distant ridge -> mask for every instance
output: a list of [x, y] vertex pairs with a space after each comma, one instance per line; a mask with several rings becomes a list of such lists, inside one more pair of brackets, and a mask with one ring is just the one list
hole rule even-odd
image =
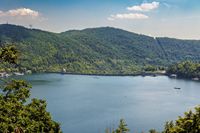
[[36, 72], [44, 72], [42, 71], [56, 72], [61, 71], [63, 67], [69, 72], [88, 74], [130, 74], [139, 71], [145, 65], [152, 65], [165, 66], [185, 60], [191, 60], [196, 62], [200, 61], [200, 40], [186, 40], [167, 38], [155, 38], [144, 35], [138, 34], [115, 28], [109, 27], [90, 28], [82, 30], [72, 30], [60, 33], [55, 33], [44, 31], [37, 29], [30, 29], [20, 26], [6, 24], [2, 24], [0, 27], [0, 45], [9, 44], [15, 44], [22, 54], [20, 64], [21, 66]]

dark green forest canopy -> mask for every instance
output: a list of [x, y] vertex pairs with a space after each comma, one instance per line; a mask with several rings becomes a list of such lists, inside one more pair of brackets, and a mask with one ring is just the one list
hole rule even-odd
[[200, 41], [194, 40], [184, 40], [165, 38], [153, 38], [148, 36], [137, 34], [114, 28], [108, 27], [69, 31], [61, 33], [53, 33], [34, 29], [30, 29], [20, 26], [18, 26], [5, 24], [0, 26], [0, 46], [13, 43], [22, 54], [20, 60], [20, 66], [31, 70], [34, 72], [60, 72], [64, 67], [67, 72], [87, 74], [133, 74], [141, 70], [145, 66], [149, 65], [160, 66], [167, 66], [185, 60], [200, 61]]
[[200, 63], [196, 63], [189, 61], [183, 61], [185, 62], [181, 62], [173, 65], [168, 68], [167, 73], [170, 74], [178, 74], [176, 75], [180, 78], [196, 78], [200, 79]]

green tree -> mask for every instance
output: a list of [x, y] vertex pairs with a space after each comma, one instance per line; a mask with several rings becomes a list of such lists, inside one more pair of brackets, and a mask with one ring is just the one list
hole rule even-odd
[[200, 78], [200, 63], [196, 63], [189, 61], [183, 61], [185, 62], [181, 62], [176, 64], [169, 67], [167, 71], [168, 74], [177, 74], [178, 77], [183, 78]]
[[194, 112], [190, 111], [185, 113], [186, 114], [182, 117], [179, 117], [175, 122], [174, 124], [171, 120], [171, 122], [167, 122], [165, 126], [165, 128], [163, 132], [164, 133], [200, 133], [200, 106], [196, 107]]
[[19, 56], [19, 52], [18, 51], [14, 46], [10, 45], [10, 46], [0, 48], [0, 59], [2, 63], [2, 61], [7, 62], [13, 64], [17, 64], [17, 60]]
[[[177, 120], [175, 122], [171, 121], [167, 122], [166, 123], [162, 132], [161, 133], [200, 133], [200, 106], [196, 106], [198, 107], [195, 107], [194, 111], [189, 111], [184, 113], [184, 116], [179, 116]], [[126, 133], [130, 131], [127, 126], [127, 125], [123, 119], [122, 120], [121, 118], [120, 123], [117, 129], [112, 131], [112, 133]], [[149, 129], [149, 133], [159, 133], [155, 129], [151, 129], [150, 131]], [[110, 133], [110, 132], [107, 128], [106, 133]]]
[[[59, 133], [61, 132], [60, 127], [60, 125], [56, 122], [52, 120], [50, 113], [46, 111], [46, 107], [47, 105], [45, 101], [43, 100], [36, 99], [32, 99], [31, 102], [27, 102], [28, 97], [29, 99], [30, 94], [30, 90], [31, 86], [26, 82], [22, 80], [15, 80], [13, 79], [9, 80], [5, 80], [1, 79], [0, 94], [0, 133], [26, 133], [33, 132], [40, 133], [44, 132]], [[10, 47], [1, 48], [0, 56], [0, 60], [4, 62], [7, 62], [12, 64], [16, 64], [18, 59], [17, 50], [12, 46], [8, 46]]]
[[120, 119], [120, 122], [118, 127], [115, 131], [115, 133], [128, 133], [130, 131], [128, 127], [126, 126], [128, 126], [125, 121], [124, 119]]
[[149, 133], [158, 133], [155, 129], [151, 129], [150, 131], [149, 129]]
[[114, 127], [111, 131], [111, 128], [106, 128], [105, 133], [128, 133], [130, 131], [127, 124], [126, 123], [124, 119], [120, 119], [120, 122], [117, 129], [114, 129]]

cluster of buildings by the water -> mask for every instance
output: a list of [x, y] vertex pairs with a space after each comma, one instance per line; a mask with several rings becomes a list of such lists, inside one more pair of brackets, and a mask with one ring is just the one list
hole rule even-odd
[[[144, 72], [140, 74], [137, 75], [147, 76], [151, 76], [155, 77], [161, 75], [166, 75], [170, 77], [171, 78], [178, 78], [178, 75], [176, 74], [171, 74], [169, 75], [165, 72], [167, 71], [158, 71], [154, 72]], [[21, 76], [27, 74], [32, 74], [32, 71], [30, 70], [26, 70], [23, 72], [0, 72], [0, 78], [3, 78], [11, 76]], [[70, 74], [68, 73], [67, 73], [66, 69], [63, 68], [61, 71], [62, 74]], [[196, 77], [191, 79], [195, 81], [200, 81], [200, 78]]]
[[[177, 74], [172, 74], [168, 76], [171, 78], [177, 78], [178, 77]], [[197, 77], [191, 79], [195, 81], [200, 81], [200, 79]]]
[[12, 75], [17, 76], [21, 76], [26, 74], [30, 74], [33, 72], [30, 70], [28, 70], [24, 72], [0, 72], [0, 78], [7, 78], [5, 77], [14, 76]]

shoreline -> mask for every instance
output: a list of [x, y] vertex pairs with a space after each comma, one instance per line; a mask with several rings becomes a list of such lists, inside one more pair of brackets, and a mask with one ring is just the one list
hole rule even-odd
[[88, 73], [84, 73], [68, 72], [38, 72], [32, 73], [26, 74], [28, 73], [18, 74], [12, 74], [4, 72], [7, 74], [8, 74], [8, 76], [0, 77], [1, 78], [3, 78], [13, 76], [20, 76], [24, 75], [39, 74], [46, 74], [44, 73], [49, 74], [53, 73], [57, 74], [68, 75], [79, 75], [94, 76], [145, 76], [143, 77], [147, 76], [151, 76], [153, 77], [160, 76], [169, 76], [165, 73], [157, 72], [140, 72], [133, 74], [97, 74], [93, 73], [95, 74]]
[[95, 74], [81, 73], [66, 72], [62, 73], [64, 72], [43, 72], [46, 73], [53, 73], [67, 75], [84, 75], [88, 76], [86, 75], [91, 76], [154, 76], [152, 77], [159, 76], [167, 76], [167, 74], [165, 73], [142, 73], [128, 74]]
[[171, 77], [168, 73], [160, 72], [140, 72], [133, 74], [97, 74], [83, 73], [67, 72], [35, 72], [37, 73], [32, 73], [26, 74], [28, 73], [18, 74], [13, 74], [5, 73], [9, 75], [7, 76], [1, 77], [0, 75], [0, 78], [6, 78], [12, 76], [21, 76], [25, 75], [40, 74], [54, 74], [69, 75], [78, 75], [93, 76], [117, 76], [115, 77], [120, 76], [124, 77], [127, 76], [140, 76], [144, 77], [148, 76], [153, 77], [162, 76], [166, 76], [173, 79], [183, 79], [187, 80], [200, 82], [200, 79], [196, 80], [193, 78], [189, 79], [191, 78], [185, 78], [175, 77]]
[[[196, 80], [185, 78], [178, 78], [178, 77], [176, 78], [170, 77], [170, 75], [166, 73], [145, 73], [129, 74], [91, 74], [75, 73], [69, 73], [65, 72], [67, 73], [57, 72], [43, 72], [44, 75], [45, 73], [48, 74], [54, 74], [69, 75], [81, 75], [85, 76], [83, 75], [88, 76], [109, 76], [107, 77], [112, 76], [116, 76], [114, 77], [123, 76], [121, 77], [130, 76], [134, 76], [132, 77], [139, 76], [145, 77], [148, 76], [153, 77], [162, 76], [166, 76], [172, 79], [177, 79], [182, 80], [180, 79], [193, 81], [200, 82], [200, 80]], [[42, 74], [42, 73], [34, 73], [37, 74]]]
[[83, 75], [88, 76], [105, 76], [110, 77], [108, 76], [113, 77], [111, 76], [116, 77], [121, 77], [130, 76], [134, 77], [138, 76], [147, 77], [145, 76], [153, 77], [162, 76], [166, 76], [172, 79], [185, 80], [200, 82], [200, 80], [197, 80], [185, 78], [175, 77], [177, 78], [170, 77], [170, 75], [166, 73], [156, 72], [158, 73], [153, 73], [147, 72], [149, 73], [144, 73], [128, 74], [93, 74], [81, 73], [65, 72], [66, 73], [60, 72], [39, 72], [35, 73], [20, 75], [11, 75], [7, 77], [0, 77], [1, 78], [7, 78], [13, 76], [22, 76], [27, 75], [42, 74], [53, 74], [68, 75], [76, 75], [85, 76]]

